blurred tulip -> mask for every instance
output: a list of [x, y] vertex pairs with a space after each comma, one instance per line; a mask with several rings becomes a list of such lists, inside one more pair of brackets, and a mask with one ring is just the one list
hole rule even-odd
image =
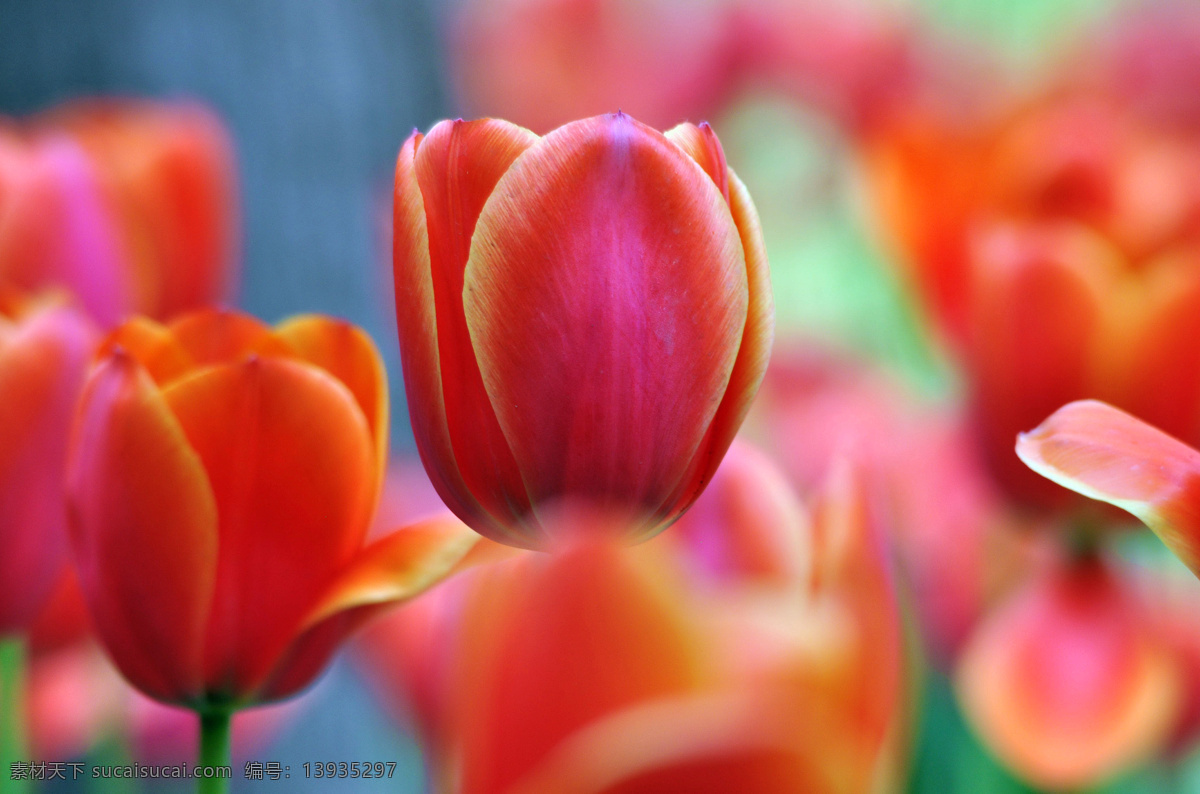
[[32, 291], [58, 287], [71, 291], [91, 316], [102, 324], [113, 324], [130, 305], [132, 286], [124, 269], [120, 239], [101, 191], [97, 169], [77, 142], [59, 131], [31, 138], [0, 120], [0, 280], [18, 289]]
[[461, 768], [451, 774], [461, 792], [722, 792], [841, 791], [830, 767], [832, 759], [818, 753], [806, 712], [782, 708], [770, 691], [725, 681], [716, 666], [716, 649], [680, 596], [679, 582], [644, 549], [622, 549], [594, 540], [544, 556], [526, 556], [482, 576], [466, 607], [453, 689], [458, 703], [454, 720]]
[[130, 301], [123, 311], [164, 318], [231, 298], [236, 284], [238, 248], [238, 195], [232, 145], [221, 121], [210, 110], [196, 104], [167, 104], [127, 100], [82, 102], [55, 109], [44, 122], [68, 133], [83, 146], [94, 163], [104, 195], [122, 238], [125, 273], [131, 285]]
[[363, 544], [377, 500], [386, 452], [387, 398], [383, 367], [369, 338], [353, 325], [317, 316], [297, 317], [272, 329], [242, 314], [201, 311], [163, 326], [146, 319], [131, 320], [111, 334], [85, 389], [73, 437], [69, 479], [73, 511], [72, 536], [79, 579], [97, 635], [125, 677], [149, 697], [203, 711], [224, 711], [291, 695], [314, 679], [347, 633], [382, 608], [412, 596], [445, 576], [476, 542], [476, 536], [456, 521], [434, 519]]
[[825, 109], [854, 132], [868, 128], [891, 114], [914, 90], [919, 77], [917, 39], [912, 22], [881, 3], [853, 1], [834, 4], [788, 0], [732, 0], [731, 7], [736, 32], [737, 66], [745, 79], [781, 89], [810, 105]]
[[1134, 589], [1101, 559], [1096, 557], [1052, 564], [991, 616], [972, 638], [961, 659], [957, 683], [966, 713], [985, 743], [1018, 775], [1043, 788], [1074, 791], [1092, 786], [1148, 758], [1166, 741], [1179, 713], [1180, 677], [1171, 651], [1155, 633]]
[[1112, 402], [1191, 440], [1200, 441], [1200, 352], [1189, 341], [1200, 328], [1200, 154], [1194, 138], [1141, 116], [1120, 98], [1092, 91], [1063, 89], [1015, 106], [964, 119], [917, 116], [897, 122], [867, 145], [882, 212], [918, 289], [965, 365], [973, 414], [987, 462], [1009, 493], [1028, 506], [1052, 508], [1073, 504], [1068, 493], [1029, 474], [1011, 455], [1012, 438], [1067, 401], [1090, 397]]
[[510, 119], [541, 134], [573, 120], [621, 109], [659, 129], [713, 114], [729, 90], [733, 76], [732, 37], [723, 0], [468, 0], [458, 9], [451, 36], [452, 66], [465, 104], [472, 114]]
[[1037, 549], [1020, 529], [979, 460], [962, 417], [941, 404], [923, 404], [885, 374], [855, 361], [810, 351], [786, 350], [775, 354], [747, 424], [750, 436], [758, 440], [782, 463], [791, 481], [805, 493], [817, 493], [828, 476], [830, 462], [840, 457], [853, 460], [875, 494], [900, 566], [903, 586], [911, 596], [934, 662], [948, 668], [978, 620], [1020, 578]]
[[52, 299], [31, 301], [0, 290], [0, 437], [0, 548], [0, 636], [26, 631], [49, 596], [66, 563], [66, 496], [63, 485], [71, 420], [97, 333], [82, 314]]
[[0, 277], [26, 289], [57, 287], [71, 291], [97, 322], [110, 327], [134, 312], [160, 318], [230, 298], [236, 276], [237, 194], [231, 145], [219, 120], [200, 106], [128, 101], [80, 102], [55, 109], [24, 124], [0, 128]]
[[400, 341], [410, 416], [423, 461], [439, 493], [456, 515], [489, 538], [520, 547], [542, 547], [556, 537], [548, 514], [569, 502], [622, 515], [607, 526], [639, 539], [661, 530], [686, 510], [713, 474], [757, 390], [771, 345], [773, 312], [767, 266], [755, 209], [709, 127], [684, 124], [663, 135], [620, 113], [571, 123], [542, 138], [504, 121], [442, 122], [426, 136], [415, 132], [402, 149], [396, 171], [394, 254]]
[[1034, 471], [1074, 491], [1129, 511], [1150, 527], [1193, 572], [1200, 576], [1200, 452], [1146, 423], [1104, 403], [1088, 400], [1065, 405], [1034, 430], [1019, 436], [1016, 455]]

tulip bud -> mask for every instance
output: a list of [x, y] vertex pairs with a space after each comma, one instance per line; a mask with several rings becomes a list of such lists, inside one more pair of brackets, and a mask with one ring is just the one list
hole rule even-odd
[[472, 528], [498, 541], [521, 547], [541, 548], [555, 537], [554, 506], [573, 501], [622, 518], [595, 524], [642, 540], [670, 524], [695, 500], [718, 466], [761, 382], [774, 329], [768, 270], [756, 213], [743, 185], [725, 164], [721, 146], [708, 126], [682, 125], [663, 135], [620, 113], [573, 122], [543, 137], [499, 120], [441, 122], [427, 136], [415, 132], [401, 150], [396, 172], [394, 256], [399, 334], [410, 416], [421, 457], [443, 501]]

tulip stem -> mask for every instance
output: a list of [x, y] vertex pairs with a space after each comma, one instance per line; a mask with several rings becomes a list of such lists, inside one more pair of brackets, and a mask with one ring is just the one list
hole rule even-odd
[[28, 790], [28, 783], [23, 780], [11, 780], [13, 765], [18, 762], [30, 762], [26, 745], [25, 725], [26, 715], [26, 673], [27, 657], [25, 643], [21, 637], [0, 637], [0, 765], [0, 792], [22, 792]]
[[232, 711], [215, 709], [200, 712], [200, 731], [199, 766], [218, 768], [209, 772], [214, 776], [208, 777], [197, 775], [197, 794], [226, 794], [229, 789], [231, 772], [231, 752], [230, 732]]

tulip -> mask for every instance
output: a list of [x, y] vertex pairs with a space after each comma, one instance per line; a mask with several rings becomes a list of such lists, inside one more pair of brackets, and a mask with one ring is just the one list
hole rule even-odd
[[131, 277], [125, 270], [120, 238], [102, 193], [96, 167], [78, 143], [60, 131], [30, 137], [0, 123], [0, 281], [23, 291], [38, 291], [58, 287], [73, 292], [82, 307], [97, 321], [106, 325], [116, 322], [132, 301]]
[[121, 101], [95, 101], [65, 105], [33, 124], [64, 131], [81, 144], [92, 162], [114, 226], [120, 235], [124, 257], [122, 264], [129, 292], [124, 312], [164, 318], [231, 298], [236, 278], [238, 242], [236, 171], [231, 141], [219, 118], [201, 105]]
[[1099, 556], [1072, 561], [1058, 561], [1042, 572], [990, 616], [969, 641], [959, 664], [958, 687], [965, 712], [983, 740], [1010, 769], [1039, 787], [1055, 790], [1087, 789], [1152, 756], [1168, 738], [1178, 718], [1181, 681], [1172, 651], [1153, 629], [1150, 616], [1127, 581]]
[[401, 351], [410, 416], [419, 451], [438, 493], [458, 517], [489, 538], [520, 547], [542, 547], [557, 534], [550, 516], [566, 501], [623, 516], [605, 527], [639, 539], [662, 529], [686, 510], [712, 476], [757, 390], [770, 348], [774, 322], [768, 271], [755, 209], [709, 127], [684, 124], [663, 135], [620, 113], [571, 123], [542, 138], [504, 121], [444, 122], [404, 143], [396, 170], [394, 258]]
[[53, 299], [35, 301], [0, 292], [0, 405], [5, 406], [0, 414], [0, 545], [5, 550], [0, 556], [0, 637], [27, 631], [63, 573], [67, 551], [67, 512], [63, 480], [66, 467], [69, 431], [75, 403], [82, 388], [95, 333], [85, 316]]
[[317, 316], [296, 317], [272, 329], [245, 315], [208, 310], [181, 317], [166, 327], [142, 318], [123, 324], [110, 336], [84, 390], [73, 436], [68, 479], [73, 515], [71, 538], [79, 580], [96, 633], [123, 676], [146, 696], [198, 710], [206, 724], [203, 756], [227, 740], [228, 716], [233, 709], [290, 696], [313, 680], [348, 633], [381, 609], [418, 593], [448, 574], [479, 538], [456, 521], [436, 518], [364, 543], [379, 491], [386, 451], [387, 405], [383, 366], [369, 338], [353, 325]]
[[1070, 494], [1032, 475], [1011, 456], [1011, 439], [1068, 401], [1099, 398], [1134, 413], [1193, 443], [1200, 442], [1200, 417], [1193, 408], [1200, 399], [1200, 360], [1192, 343], [1200, 304], [1200, 186], [1193, 176], [1200, 161], [1194, 137], [1142, 115], [1136, 106], [1104, 92], [1062, 90], [967, 120], [921, 117], [897, 122], [868, 146], [883, 212], [920, 292], [964, 366], [976, 432], [990, 469], [1014, 499], [1043, 511], [1079, 506]]
[[811, 711], [784, 709], [775, 690], [728, 678], [720, 669], [721, 634], [707, 632], [697, 612], [689, 606], [670, 567], [649, 548], [616, 548], [610, 540], [590, 539], [548, 555], [527, 555], [483, 575], [466, 603], [451, 687], [455, 703], [452, 720], [458, 764], [445, 773], [463, 794], [514, 792], [721, 792], [850, 791], [818, 739], [818, 722]]
[[452, 69], [465, 105], [474, 113], [507, 118], [542, 133], [573, 120], [619, 107], [653, 125], [666, 127], [682, 119], [708, 116], [715, 111], [733, 86], [732, 30], [723, 0], [696, 3], [685, 0], [513, 0], [472, 0], [463, 3], [453, 20], [451, 42]]

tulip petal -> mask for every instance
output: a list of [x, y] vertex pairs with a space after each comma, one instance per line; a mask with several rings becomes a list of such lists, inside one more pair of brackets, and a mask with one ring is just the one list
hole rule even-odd
[[501, 179], [479, 219], [465, 276], [466, 317], [485, 386], [535, 504], [567, 495], [588, 497], [596, 506], [654, 514], [680, 485], [725, 393], [747, 318], [747, 278], [743, 249], [728, 206], [702, 168], [661, 135], [622, 114], [582, 120], [556, 130], [524, 154]]
[[124, 323], [112, 332], [102, 344], [98, 356], [102, 358], [111, 355], [118, 347], [131, 354], [160, 387], [165, 385], [186, 373], [197, 365], [191, 355], [179, 342], [169, 328], [145, 317], [137, 316]]
[[365, 548], [346, 570], [342, 572], [303, 622], [306, 629], [335, 613], [368, 605], [394, 603], [414, 596], [428, 588], [456, 568], [483, 539], [459, 520], [446, 516], [438, 516], [393, 532]]
[[301, 358], [331, 374], [350, 390], [362, 410], [374, 439], [380, 478], [386, 465], [388, 436], [387, 378], [383, 362], [369, 336], [351, 323], [317, 315], [304, 315], [286, 321], [275, 328], [276, 336], [287, 342]]
[[25, 316], [20, 323], [10, 324], [0, 315], [0, 440], [0, 564], [0, 635], [27, 628], [50, 591], [66, 561], [67, 515], [63, 482], [71, 418], [83, 384], [95, 333], [80, 313], [63, 307], [52, 307]]
[[728, 175], [730, 206], [745, 252], [749, 300], [746, 325], [727, 389], [710, 427], [692, 462], [689, 474], [682, 482], [680, 492], [665, 504], [671, 510], [664, 520], [670, 523], [693, 503], [713, 477], [748, 412], [765, 376], [774, 337], [774, 306], [768, 262], [758, 215], [747, 188], [730, 168]]
[[469, 553], [479, 545], [494, 546], [454, 517], [438, 516], [398, 530], [369, 546], [340, 573], [302, 621], [300, 632], [263, 689], [261, 697], [275, 699], [287, 696], [311, 682], [349, 634], [383, 611], [414, 597], [462, 568]]
[[[509, 505], [503, 495], [484, 485], [492, 475], [474, 463], [475, 453], [461, 431], [464, 416], [483, 432], [491, 448], [486, 457], [494, 463], [512, 457], [503, 438], [488, 425], [491, 409], [482, 398], [482, 388], [470, 375], [477, 369], [464, 327], [453, 321], [462, 312], [462, 274], [466, 253], [453, 250], [456, 236], [466, 234], [464, 223], [472, 227], [493, 184], [522, 146], [523, 131], [508, 124], [439, 125], [441, 145], [430, 153], [419, 155], [426, 138], [416, 132], [405, 144], [398, 159], [395, 183], [394, 263], [397, 315], [406, 395], [415, 439], [425, 467], [439, 495], [455, 514], [475, 529], [505, 538], [505, 526], [520, 519], [528, 505]], [[450, 202], [445, 190], [436, 191], [437, 183], [456, 173], [461, 164], [452, 158], [473, 157], [482, 161], [490, 155], [498, 161], [483, 164], [484, 175], [465, 185], [459, 179], [449, 195], [460, 197], [457, 203]], [[451, 430], [449, 400], [454, 402], [457, 429]], [[452, 361], [452, 350], [466, 360]], [[462, 138], [472, 141], [463, 152]], [[506, 461], [500, 472], [511, 472]], [[430, 221], [430, 208], [439, 220]], [[523, 485], [514, 494], [523, 494]]]
[[594, 722], [567, 738], [536, 771], [521, 780], [513, 794], [552, 792], [561, 794], [652, 794], [659, 792], [770, 794], [777, 792], [833, 793], [848, 790], [828, 752], [817, 752], [822, 747], [818, 726], [779, 714], [780, 708], [760, 692], [734, 692], [655, 700], [622, 710]]
[[98, 366], [83, 395], [73, 437], [69, 481], [73, 519], [72, 535], [77, 571], [94, 626], [121, 672], [148, 695], [176, 703], [201, 697], [205, 626], [214, 591], [217, 557], [217, 507], [202, 464], [147, 373], [129, 355], [117, 352]]
[[971, 397], [988, 467], [1009, 492], [1027, 501], [1046, 506], [1060, 506], [1070, 495], [1030, 474], [1011, 455], [1012, 438], [1066, 402], [1088, 396], [1092, 354], [1091, 343], [1101, 327], [1100, 309], [1105, 273], [1119, 267], [1111, 250], [1083, 230], [1068, 227], [1048, 229], [999, 229], [983, 238], [975, 260], [970, 333]]
[[253, 355], [287, 356], [291, 353], [287, 345], [275, 336], [271, 328], [252, 316], [239, 312], [213, 308], [207, 308], [186, 314], [172, 321], [168, 327], [181, 347], [189, 354], [198, 365], [224, 363], [246, 358]]
[[1184, 563], [1200, 576], [1200, 452], [1128, 414], [1101, 402], [1088, 400], [1065, 405], [1034, 430], [1019, 436], [1016, 453], [1032, 470], [1080, 494], [1123, 508], [1145, 522]]
[[460, 791], [465, 793], [503, 791], [539, 765], [564, 737], [606, 714], [645, 700], [697, 691], [711, 674], [693, 618], [678, 598], [678, 592], [664, 582], [663, 569], [637, 550], [593, 542], [560, 549], [550, 555], [527, 555], [509, 565], [478, 568], [467, 601], [453, 673], [454, 715], [464, 761]]
[[236, 696], [255, 691], [287, 645], [315, 596], [360, 548], [374, 507], [375, 455], [366, 420], [350, 392], [329, 374], [303, 362], [267, 357], [209, 368], [171, 384], [163, 393], [209, 475], [219, 514], [220, 555], [206, 650], [206, 679], [214, 690]]
[[414, 165], [425, 207], [445, 410], [450, 437], [463, 481], [485, 509], [504, 524], [518, 523], [530, 512], [518, 468], [484, 389], [464, 313], [464, 273], [477, 220], [497, 182], [518, 156], [539, 140], [533, 133], [506, 122], [487, 119], [473, 122], [443, 122], [434, 127], [421, 143]]
[[730, 203], [729, 171], [722, 146], [708, 123], [704, 122], [697, 126], [685, 121], [663, 134], [689, 155], [714, 181], [727, 203]]

